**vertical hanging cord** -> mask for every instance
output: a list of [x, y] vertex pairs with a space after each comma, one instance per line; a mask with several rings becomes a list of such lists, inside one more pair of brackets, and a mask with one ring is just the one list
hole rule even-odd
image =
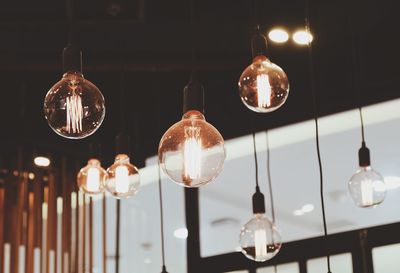
[[157, 166], [158, 172], [158, 177], [159, 195], [160, 215], [160, 220], [161, 226], [160, 230], [161, 234], [161, 242], [162, 260], [162, 264], [163, 272], [166, 271], [165, 262], [165, 255], [164, 228], [164, 221], [163, 206], [162, 189], [161, 178], [160, 165], [159, 162]]
[[66, 15], [68, 27], [68, 44], [72, 45], [74, 38], [74, 23], [75, 25], [73, 13], [74, 7], [74, 0], [66, 0]]
[[[311, 41], [308, 41], [309, 72], [310, 82], [310, 87], [312, 94], [313, 105], [315, 125], [315, 140], [317, 153], [319, 170], [320, 186], [320, 194], [323, 223], [324, 234], [325, 238], [328, 235], [325, 208], [324, 193], [323, 172], [321, 154], [320, 150], [319, 135], [318, 113], [317, 104], [317, 96], [315, 88], [314, 78], [313, 59], [313, 55]], [[306, 32], [310, 34], [310, 16], [309, 11], [310, 9], [309, 4], [309, 0], [305, 0], [305, 22]], [[328, 273], [331, 273], [330, 257], [331, 256], [327, 255], [327, 265]]]
[[269, 139], [269, 135], [267, 130], [266, 133], [266, 140], [267, 158], [267, 176], [269, 188], [270, 198], [271, 209], [272, 219], [273, 224], [275, 224], [276, 219], [275, 217], [275, 213], [273, 196], [272, 181], [271, 177], [270, 164], [270, 156]]
[[195, 18], [195, 13], [194, 8], [195, 10], [194, 0], [189, 0], [190, 2], [189, 12], [190, 22], [190, 33], [191, 59], [191, 67], [193, 72], [195, 68], [196, 57], [195, 46], [195, 21], [194, 16]]
[[350, 15], [349, 18], [349, 23], [351, 31], [352, 45], [352, 59], [354, 72], [353, 70], [354, 92], [354, 101], [355, 103], [358, 107], [361, 126], [361, 131], [362, 143], [365, 144], [365, 140], [364, 125], [362, 109], [360, 99], [359, 83], [358, 76], [358, 72], [357, 65], [358, 61], [357, 54], [357, 41], [355, 32], [355, 28]]
[[254, 152], [255, 168], [255, 175], [256, 187], [256, 191], [260, 190], [259, 189], [258, 172], [258, 162], [257, 158], [256, 141], [255, 135], [254, 131], [252, 135], [253, 137], [253, 148]]

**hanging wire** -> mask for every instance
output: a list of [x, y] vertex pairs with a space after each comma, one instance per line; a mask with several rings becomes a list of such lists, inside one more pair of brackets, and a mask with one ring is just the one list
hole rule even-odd
[[354, 101], [356, 105], [358, 105], [359, 114], [361, 126], [361, 131], [362, 143], [365, 143], [364, 122], [363, 119], [362, 107], [360, 106], [362, 105], [359, 98], [361, 97], [360, 94], [359, 84], [358, 73], [357, 65], [358, 63], [357, 44], [357, 40], [356, 36], [355, 29], [352, 19], [352, 16], [348, 16], [349, 23], [351, 31], [352, 49], [352, 55], [353, 69], [354, 69], [353, 73], [354, 89]]
[[163, 204], [162, 190], [161, 177], [160, 165], [158, 162], [157, 166], [158, 172], [158, 179], [159, 195], [160, 215], [160, 220], [161, 226], [160, 230], [161, 236], [161, 242], [162, 260], [162, 265], [163, 271], [166, 271], [165, 262], [165, 255], [164, 228], [164, 223]]
[[[324, 189], [323, 172], [321, 155], [319, 137], [318, 111], [317, 106], [317, 94], [315, 88], [314, 76], [313, 61], [313, 55], [311, 42], [312, 41], [308, 40], [309, 73], [310, 83], [310, 87], [312, 95], [315, 125], [315, 139], [318, 161], [319, 170], [320, 190], [320, 194], [322, 214], [323, 225], [324, 233], [325, 238], [328, 236], [327, 227], [325, 207], [324, 194]], [[309, 0], [305, 0], [305, 27], [307, 33], [311, 33], [310, 28], [310, 16], [309, 12], [310, 12]], [[328, 273], [331, 273], [331, 268], [330, 257], [328, 254], [326, 257]]]
[[266, 132], [266, 143], [267, 161], [267, 175], [269, 190], [270, 198], [272, 221], [274, 225], [276, 220], [275, 216], [275, 212], [273, 194], [272, 183], [270, 167], [270, 154], [269, 139], [269, 135], [267, 130]]
[[255, 134], [254, 131], [252, 135], [253, 137], [253, 148], [254, 152], [255, 168], [255, 177], [256, 185], [256, 189], [259, 189], [258, 172], [258, 161], [257, 157], [256, 142]]
[[68, 27], [68, 44], [72, 44], [73, 40], [75, 39], [74, 26], [75, 25], [74, 18], [74, 13], [73, 15], [74, 7], [74, 0], [66, 0], [66, 15]]

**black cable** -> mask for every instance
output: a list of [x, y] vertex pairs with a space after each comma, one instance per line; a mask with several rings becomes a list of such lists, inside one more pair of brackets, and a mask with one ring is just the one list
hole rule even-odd
[[[315, 140], [317, 153], [319, 170], [320, 186], [320, 194], [322, 213], [324, 234], [325, 238], [328, 235], [325, 208], [324, 193], [323, 172], [321, 154], [320, 150], [319, 133], [318, 115], [317, 102], [317, 94], [315, 88], [314, 76], [313, 61], [313, 55], [311, 41], [308, 41], [309, 72], [310, 82], [310, 88], [312, 95], [315, 125]], [[309, 0], [305, 0], [305, 25], [307, 33], [311, 33], [310, 29]], [[331, 273], [330, 257], [331, 256], [327, 255], [327, 263], [328, 273]]]
[[362, 109], [361, 107], [358, 108], [359, 112], [361, 127], [362, 144], [363, 143], [365, 143], [365, 139], [364, 126], [363, 116]]
[[253, 148], [254, 152], [255, 168], [255, 177], [256, 185], [256, 189], [259, 189], [258, 172], [258, 163], [257, 156], [256, 143], [255, 134], [254, 131], [252, 135], [253, 137]]
[[73, 26], [75, 25], [74, 18], [74, 13], [73, 15], [74, 7], [74, 0], [66, 0], [66, 15], [68, 27], [68, 44], [72, 44], [74, 39], [75, 39], [74, 30], [75, 27]]
[[276, 221], [275, 214], [274, 203], [273, 194], [272, 183], [270, 167], [270, 154], [269, 139], [269, 135], [267, 130], [266, 133], [266, 143], [267, 161], [267, 176], [269, 188], [270, 198], [271, 209], [272, 219], [273, 224], [275, 224], [275, 219]]
[[161, 226], [160, 230], [161, 234], [161, 242], [162, 260], [162, 265], [164, 272], [165, 270], [165, 248], [164, 237], [164, 233], [163, 206], [162, 190], [161, 179], [160, 164], [158, 163], [158, 177], [159, 195], [160, 214], [160, 220]]

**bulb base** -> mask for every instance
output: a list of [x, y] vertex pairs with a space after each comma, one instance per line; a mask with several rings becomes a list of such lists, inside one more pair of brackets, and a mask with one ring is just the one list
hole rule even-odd
[[126, 134], [123, 132], [122, 132], [116, 136], [116, 154], [125, 154], [129, 155], [130, 147], [130, 137]]
[[262, 34], [260, 32], [258, 26], [256, 32], [253, 36], [251, 42], [252, 55], [253, 59], [258, 56], [263, 55], [263, 56], [267, 56], [267, 41], [266, 37]]
[[162, 267], [162, 272], [160, 273], [168, 273], [165, 266]]
[[184, 87], [183, 94], [183, 115], [187, 112], [192, 110], [196, 110], [204, 114], [204, 88], [203, 86], [198, 79], [197, 73], [194, 71], [192, 71], [189, 83]]
[[63, 58], [63, 72], [66, 73], [70, 71], [77, 71], [82, 72], [82, 54], [81, 49], [72, 44], [68, 44], [64, 49], [62, 54]]
[[362, 167], [366, 167], [371, 165], [370, 158], [370, 152], [368, 148], [367, 148], [365, 143], [363, 140], [362, 145], [358, 152], [359, 160], [359, 166]]
[[256, 188], [256, 192], [254, 193], [252, 197], [253, 209], [253, 213], [256, 214], [264, 214], [266, 210], [265, 207], [265, 198], [264, 196], [259, 189], [258, 185]]

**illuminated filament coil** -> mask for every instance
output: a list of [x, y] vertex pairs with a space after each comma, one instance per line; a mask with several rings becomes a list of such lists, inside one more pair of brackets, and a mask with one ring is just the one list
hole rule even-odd
[[66, 98], [66, 105], [67, 119], [66, 130], [70, 133], [80, 133], [82, 130], [83, 110], [82, 101], [81, 97], [73, 92], [74, 93], [70, 96]]
[[184, 128], [185, 133], [185, 137], [183, 153], [184, 155], [184, 179], [189, 181], [199, 179], [201, 175], [201, 165], [202, 145], [200, 135], [200, 128], [193, 126], [188, 126]]
[[264, 74], [259, 74], [261, 75], [258, 75], [256, 80], [257, 88], [257, 97], [258, 107], [263, 107], [263, 108], [272, 106], [271, 105], [271, 88], [268, 75]]

